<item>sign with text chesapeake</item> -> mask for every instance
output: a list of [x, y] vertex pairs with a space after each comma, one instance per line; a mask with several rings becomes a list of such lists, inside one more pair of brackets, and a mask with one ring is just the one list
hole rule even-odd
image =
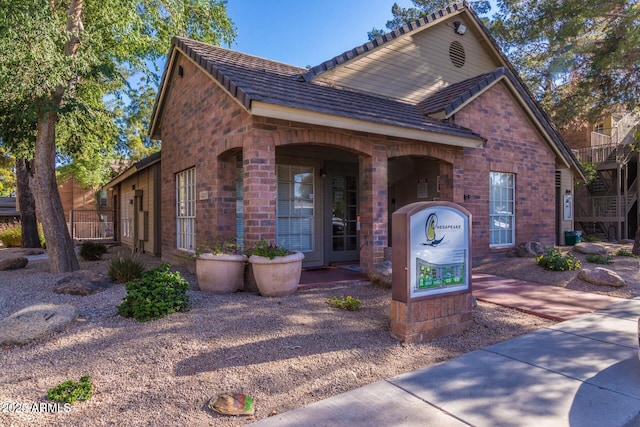
[[[396, 251], [401, 259], [405, 259], [404, 274], [394, 278], [394, 289], [396, 279], [408, 282], [408, 294], [401, 299], [409, 299], [460, 291], [468, 291], [470, 287], [470, 214], [463, 207], [447, 202], [426, 202], [412, 204], [398, 210], [394, 215], [393, 230], [394, 234], [393, 247], [394, 274], [396, 270]], [[396, 243], [407, 249], [396, 248]]]

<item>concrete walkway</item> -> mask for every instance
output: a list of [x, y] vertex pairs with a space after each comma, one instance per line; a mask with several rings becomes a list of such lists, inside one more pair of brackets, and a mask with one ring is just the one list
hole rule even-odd
[[640, 315], [640, 298], [629, 300], [597, 296], [589, 293], [487, 276], [474, 280], [474, 293], [480, 299], [509, 306], [547, 317], [559, 319], [571, 319], [547, 328], [469, 353], [449, 361], [368, 385], [305, 407], [264, 419], [251, 425], [262, 427], [277, 426], [347, 426], [351, 427], [404, 426], [463, 426], [640, 427], [640, 362], [638, 358], [638, 319]]

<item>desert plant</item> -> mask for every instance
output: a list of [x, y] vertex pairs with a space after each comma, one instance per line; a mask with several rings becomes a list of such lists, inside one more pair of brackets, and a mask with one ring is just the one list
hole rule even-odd
[[610, 264], [614, 263], [613, 258], [610, 254], [605, 256], [598, 254], [588, 254], [584, 257], [588, 262], [600, 264]]
[[548, 247], [545, 247], [545, 254], [536, 257], [536, 264], [547, 270], [560, 271], [576, 270], [581, 268], [581, 262], [577, 259], [572, 254], [568, 253], [564, 256], [557, 247], [552, 248]]
[[128, 282], [126, 286], [127, 295], [118, 307], [118, 313], [125, 317], [132, 317], [141, 322], [160, 318], [174, 312], [189, 311], [189, 298], [186, 292], [189, 286], [188, 282], [183, 278], [179, 272], [170, 272], [168, 264], [164, 263], [158, 267], [142, 273], [142, 278]]
[[145, 270], [144, 264], [136, 258], [132, 257], [119, 257], [119, 258], [111, 261], [108, 270], [108, 275], [114, 282], [121, 283], [125, 283], [142, 277], [142, 274]]
[[620, 256], [631, 257], [635, 258], [638, 256], [626, 249], [622, 248], [618, 250], [619, 251], [613, 253], [613, 255]]
[[340, 297], [334, 296], [327, 299], [327, 303], [337, 308], [344, 309], [350, 311], [355, 311], [359, 310], [361, 302], [359, 298], [350, 296], [344, 297]]
[[104, 244], [96, 242], [90, 241], [86, 241], [81, 244], [79, 254], [84, 260], [89, 261], [95, 261], [100, 260], [103, 255], [107, 252], [107, 248]]
[[71, 380], [66, 381], [53, 388], [49, 389], [47, 393], [47, 398], [53, 401], [71, 404], [78, 400], [85, 401], [92, 397], [93, 386], [90, 380], [90, 375], [85, 375], [80, 378], [79, 382], [75, 382]]
[[14, 224], [3, 229], [0, 233], [0, 241], [7, 247], [20, 247], [22, 244], [21, 232], [21, 228], [20, 224]]

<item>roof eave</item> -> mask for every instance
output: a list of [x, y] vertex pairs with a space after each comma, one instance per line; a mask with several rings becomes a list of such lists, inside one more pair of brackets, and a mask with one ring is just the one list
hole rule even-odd
[[294, 121], [317, 125], [378, 134], [382, 135], [416, 140], [446, 145], [470, 148], [483, 148], [487, 139], [479, 137], [455, 135], [421, 129], [398, 126], [318, 112], [254, 100], [250, 112], [255, 116]]

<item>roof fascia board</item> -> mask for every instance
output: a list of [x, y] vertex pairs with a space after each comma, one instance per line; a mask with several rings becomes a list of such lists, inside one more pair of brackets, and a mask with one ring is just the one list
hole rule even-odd
[[169, 77], [172, 72], [176, 55], [176, 47], [173, 45], [170, 53], [168, 62], [167, 62], [160, 86], [160, 90], [157, 96], [152, 114], [148, 135], [151, 137], [156, 133], [156, 127], [161, 116], [162, 108], [167, 90]]
[[160, 162], [162, 158], [158, 157], [157, 159], [147, 164], [143, 167], [138, 169], [136, 165], [138, 162], [128, 168], [122, 173], [104, 185], [103, 189], [109, 189], [117, 185], [122, 182], [126, 179], [132, 176], [136, 173], [146, 169]]
[[444, 134], [378, 123], [305, 110], [257, 101], [252, 101], [252, 115], [271, 118], [331, 127], [378, 134], [441, 144], [469, 148], [482, 148], [487, 140]]

